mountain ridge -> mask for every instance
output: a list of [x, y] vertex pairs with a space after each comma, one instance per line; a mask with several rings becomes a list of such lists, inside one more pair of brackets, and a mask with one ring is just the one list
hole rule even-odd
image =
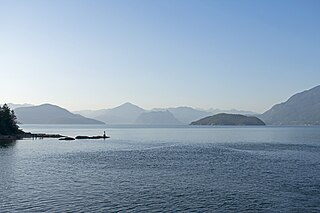
[[182, 123], [174, 117], [172, 113], [167, 110], [165, 111], [148, 111], [143, 113], [136, 119], [135, 123], [137, 124], [156, 125], [181, 125]]
[[109, 109], [99, 110], [100, 114], [93, 117], [95, 119], [100, 120], [106, 123], [111, 124], [134, 124], [138, 116], [145, 111], [144, 109], [136, 105], [135, 105], [128, 102], [125, 103], [120, 105], [116, 107]]
[[[103, 121], [103, 122], [111, 124], [135, 124], [136, 119], [143, 113], [145, 112], [160, 111], [164, 111], [168, 110], [179, 122], [184, 124], [188, 124], [193, 121], [204, 117], [212, 114], [216, 114], [222, 112], [233, 112], [231, 113], [245, 112], [251, 114], [257, 114], [250, 111], [246, 111], [233, 109], [229, 110], [211, 109], [206, 110], [202, 109], [195, 108], [188, 106], [183, 106], [164, 108], [154, 108], [149, 111], [129, 102], [125, 103], [120, 105], [113, 108], [107, 109], [91, 110], [87, 110], [75, 111], [75, 112], [87, 117]], [[129, 108], [129, 111], [135, 111], [128, 114], [125, 110]], [[214, 111], [215, 113], [211, 113]]]
[[24, 107], [16, 108], [14, 111], [17, 117], [18, 122], [26, 124], [103, 124], [103, 122], [88, 118], [78, 114], [74, 114], [67, 110], [63, 108], [56, 105], [45, 103], [47, 104], [40, 104], [42, 105]]
[[320, 125], [320, 85], [319, 85], [312, 88], [295, 94], [288, 98], [287, 101], [277, 104], [273, 106], [268, 110], [259, 116], [263, 120], [268, 124], [275, 125]]
[[[77, 111], [80, 115], [73, 114], [74, 122], [79, 122], [82, 118], [78, 116], [82, 116], [85, 119], [92, 119], [94, 120], [84, 122], [95, 123], [103, 121], [109, 124], [136, 124], [138, 118], [142, 113], [150, 113], [149, 116], [154, 115], [155, 117], [151, 119], [151, 117], [147, 118], [154, 121], [152, 123], [157, 123], [156, 119], [161, 123], [161, 116], [158, 116], [154, 113], [149, 112], [155, 111], [169, 111], [175, 119], [184, 124], [189, 124], [193, 121], [200, 119], [213, 114], [218, 114], [221, 112], [243, 112], [240, 114], [250, 113], [251, 116], [253, 112], [233, 109], [231, 110], [225, 110], [213, 109], [205, 110], [184, 106], [165, 108], [155, 108], [151, 110], [146, 110], [129, 102], [110, 109], [92, 110]], [[310, 89], [294, 94], [285, 101], [275, 105], [265, 112], [261, 114], [253, 114], [264, 121], [267, 125], [320, 125], [320, 84]], [[38, 106], [27, 106], [30, 104], [10, 104], [16, 106], [22, 106], [15, 109], [16, 113], [20, 118], [20, 122], [24, 122], [19, 114], [22, 109], [26, 109], [34, 107], [36, 110]], [[54, 106], [61, 111], [71, 113], [65, 109], [55, 105], [49, 104], [43, 104], [42, 107], [49, 106]], [[72, 119], [68, 121], [62, 119], [52, 118], [51, 122], [55, 123], [60, 122], [71, 122]]]

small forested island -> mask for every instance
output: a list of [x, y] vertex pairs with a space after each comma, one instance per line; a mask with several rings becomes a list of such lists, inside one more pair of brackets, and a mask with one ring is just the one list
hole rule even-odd
[[21, 130], [19, 130], [19, 126], [17, 124], [16, 117], [13, 110], [10, 109], [7, 104], [2, 105], [4, 106], [0, 106], [0, 139], [14, 139], [19, 138], [25, 133]]
[[233, 114], [221, 113], [215, 115], [206, 117], [201, 119], [197, 121], [192, 122], [190, 125], [238, 125], [242, 126], [249, 125], [265, 125], [265, 123], [263, 121], [256, 117], [252, 116], [246, 116], [238, 114]]

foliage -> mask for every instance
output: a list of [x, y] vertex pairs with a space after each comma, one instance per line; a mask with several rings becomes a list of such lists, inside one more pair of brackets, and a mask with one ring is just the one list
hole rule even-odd
[[10, 109], [7, 104], [5, 104], [1, 107], [0, 105], [0, 135], [15, 135], [19, 133], [19, 126], [18, 128], [16, 117], [13, 110]]

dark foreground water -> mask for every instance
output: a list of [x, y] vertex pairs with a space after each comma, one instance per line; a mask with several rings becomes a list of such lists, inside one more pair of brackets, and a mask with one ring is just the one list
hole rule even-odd
[[[304, 127], [204, 128], [152, 128], [108, 127], [107, 132], [112, 138], [107, 140], [59, 141], [55, 139], [33, 140], [25, 140], [0, 144], [0, 212], [168, 212], [320, 212], [320, 127]], [[35, 132], [60, 133], [72, 136], [84, 134], [101, 134], [106, 126], [23, 126], [24, 129]]]

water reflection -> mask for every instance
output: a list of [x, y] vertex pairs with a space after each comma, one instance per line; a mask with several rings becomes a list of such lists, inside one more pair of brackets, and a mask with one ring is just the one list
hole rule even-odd
[[15, 146], [16, 142], [16, 140], [4, 139], [6, 140], [0, 140], [0, 148], [6, 148]]

